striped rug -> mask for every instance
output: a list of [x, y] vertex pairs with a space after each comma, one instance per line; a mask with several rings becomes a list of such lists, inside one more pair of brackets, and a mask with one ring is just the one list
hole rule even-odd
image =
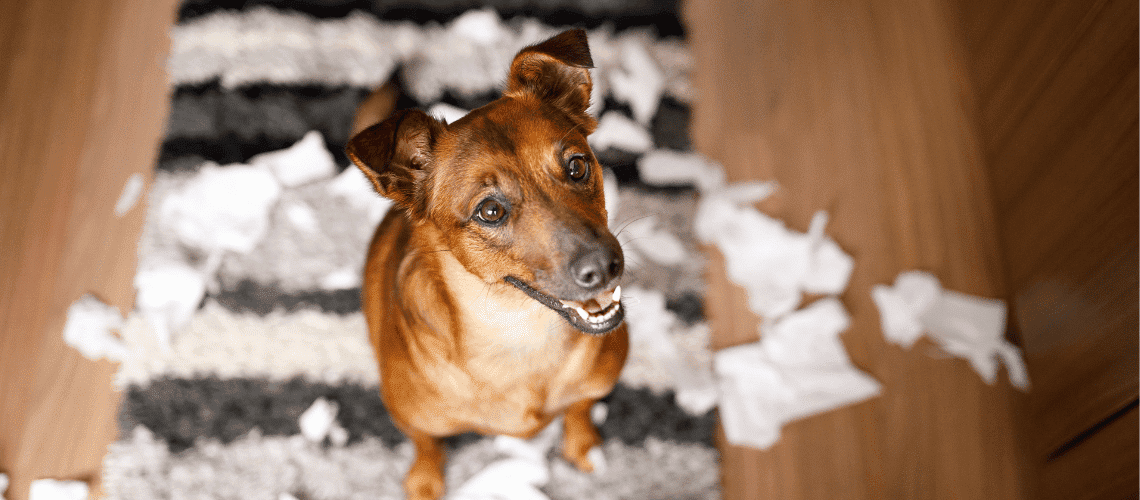
[[[713, 444], [715, 412], [699, 386], [709, 364], [709, 331], [703, 320], [703, 263], [690, 226], [697, 193], [689, 186], [649, 186], [638, 176], [637, 159], [651, 150], [689, 150], [690, 61], [676, 3], [647, 0], [498, 0], [480, 11], [468, 0], [310, 0], [306, 1], [188, 0], [180, 10], [168, 66], [174, 87], [172, 109], [148, 202], [148, 221], [139, 246], [140, 270], [166, 263], [208, 273], [205, 296], [186, 324], [165, 341], [153, 322], [133, 314], [121, 334], [132, 351], [115, 380], [125, 392], [119, 420], [123, 434], [105, 459], [104, 487], [110, 499], [350, 499], [403, 498], [401, 482], [414, 453], [410, 444], [392, 424], [378, 394], [378, 376], [360, 308], [360, 272], [367, 242], [388, 205], [368, 189], [343, 154], [354, 110], [371, 89], [395, 76], [403, 91], [401, 106], [438, 110], [472, 109], [496, 97], [514, 52], [570, 26], [588, 28], [595, 65], [595, 110], [610, 133], [591, 139], [600, 158], [611, 170], [611, 220], [627, 255], [626, 291], [632, 342], [630, 359], [615, 390], [594, 409], [608, 465], [603, 473], [581, 474], [551, 450], [548, 456], [550, 478], [540, 491], [551, 499], [719, 499], [719, 456]], [[325, 175], [286, 182], [270, 180], [265, 215], [247, 249], [216, 254], [203, 251], [170, 226], [171, 201], [223, 171], [235, 172], [260, 155], [300, 144], [329, 157], [333, 168]], [[451, 492], [503, 455], [492, 439], [471, 434], [448, 439], [447, 485]], [[300, 416], [321, 398], [337, 405], [336, 422], [348, 438], [312, 442], [301, 435]], [[233, 196], [256, 198], [249, 190]]]

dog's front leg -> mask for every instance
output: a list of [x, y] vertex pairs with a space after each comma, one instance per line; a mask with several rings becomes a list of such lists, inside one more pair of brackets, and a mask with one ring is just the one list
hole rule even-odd
[[445, 487], [443, 472], [443, 466], [444, 456], [442, 446], [439, 439], [429, 435], [415, 431], [406, 433], [415, 446], [416, 452], [415, 459], [405, 478], [404, 485], [408, 500], [435, 500], [443, 496]]
[[566, 411], [564, 417], [563, 456], [577, 468], [584, 472], [600, 472], [605, 466], [598, 447], [601, 443], [601, 439], [592, 421], [591, 414], [595, 399], [586, 399], [573, 404]]

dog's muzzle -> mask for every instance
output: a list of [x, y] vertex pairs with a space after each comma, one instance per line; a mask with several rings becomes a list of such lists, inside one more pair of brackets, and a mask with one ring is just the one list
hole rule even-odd
[[620, 300], [620, 285], [614, 290], [611, 303], [597, 312], [590, 312], [581, 306], [568, 303], [541, 292], [513, 276], [508, 276], [503, 279], [522, 291], [532, 298], [560, 315], [575, 328], [585, 333], [593, 335], [603, 335], [620, 326], [624, 319], [625, 312]]

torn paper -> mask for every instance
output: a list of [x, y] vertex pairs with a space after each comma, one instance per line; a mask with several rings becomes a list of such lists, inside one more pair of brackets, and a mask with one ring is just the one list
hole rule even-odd
[[87, 483], [79, 481], [61, 481], [50, 479], [41, 479], [32, 482], [30, 486], [29, 496], [29, 500], [87, 500], [89, 493], [89, 488]]
[[[656, 186], [685, 185], [694, 185], [704, 194], [725, 186], [726, 178], [722, 167], [700, 154], [659, 149], [648, 152], [637, 160], [639, 178], [645, 183]], [[768, 195], [754, 197], [754, 201], [758, 201]], [[763, 183], [774, 189], [774, 183]]]
[[613, 148], [633, 153], [643, 153], [653, 148], [653, 139], [646, 128], [617, 111], [609, 111], [603, 114], [594, 133], [588, 137], [589, 144], [596, 151], [602, 151]]
[[134, 281], [134, 285], [137, 291], [135, 305], [138, 312], [153, 328], [162, 346], [169, 350], [174, 335], [188, 324], [205, 295], [206, 287], [206, 279], [203, 273], [183, 263], [169, 263], [165, 264], [142, 264], [137, 272]]
[[9, 482], [8, 476], [6, 474], [0, 473], [0, 500], [4, 500], [4, 494], [6, 493]]
[[451, 124], [457, 121], [467, 115], [469, 111], [463, 109], [443, 102], [439, 102], [431, 106], [427, 112], [428, 115], [442, 120], [449, 124]]
[[159, 224], [175, 234], [182, 243], [211, 255], [226, 251], [249, 253], [260, 242], [268, 229], [270, 210], [281, 194], [281, 186], [267, 168], [241, 165], [220, 166], [208, 162], [184, 185], [167, 195], [159, 210]]
[[603, 169], [603, 189], [605, 205], [608, 219], [608, 224], [613, 230], [614, 218], [618, 212], [620, 205], [620, 198], [618, 184], [616, 176], [609, 168]]
[[125, 320], [118, 309], [105, 304], [92, 295], [87, 295], [76, 301], [69, 307], [63, 333], [65, 343], [76, 349], [85, 357], [92, 360], [104, 358], [114, 361], [123, 361], [130, 352], [122, 341], [111, 332], [121, 330]]
[[878, 307], [884, 336], [893, 343], [909, 348], [924, 332], [947, 353], [966, 359], [988, 385], [996, 381], [999, 360], [1005, 365], [1012, 385], [1026, 392], [1030, 385], [1026, 368], [1019, 349], [1003, 338], [1006, 329], [1007, 311], [1004, 301], [979, 297], [943, 289], [937, 277], [929, 273], [920, 271], [908, 271], [899, 274], [893, 286], [875, 285], [872, 289], [872, 297]]
[[678, 238], [662, 227], [656, 216], [649, 216], [629, 222], [624, 228], [621, 235], [623, 246], [626, 250], [628, 259], [633, 254], [642, 256], [655, 263], [665, 266], [674, 266], [682, 264], [689, 256], [683, 244]]
[[694, 223], [698, 237], [704, 242], [716, 245], [724, 257], [727, 276], [735, 283], [747, 289], [749, 308], [764, 319], [775, 319], [791, 312], [800, 304], [803, 293], [838, 294], [845, 289], [853, 269], [853, 260], [839, 248], [835, 242], [821, 233], [826, 220], [825, 212], [818, 212], [814, 218], [812, 234], [805, 234], [787, 229], [783, 223], [752, 208], [751, 204], [771, 191], [765, 184], [743, 184], [703, 192]]
[[360, 169], [354, 166], [350, 166], [327, 184], [328, 192], [347, 201], [357, 209], [367, 214], [369, 225], [373, 227], [379, 223], [392, 205], [392, 201], [378, 194], [373, 185], [367, 178]]
[[[677, 404], [693, 415], [702, 415], [716, 405], [717, 390], [710, 360], [707, 356], [706, 345], [698, 349], [686, 348], [675, 339], [673, 334], [680, 326], [680, 320], [666, 308], [664, 295], [660, 291], [631, 286], [623, 289], [622, 301], [626, 308], [626, 319], [629, 331], [631, 358], [641, 358], [639, 365], [651, 364], [662, 368], [660, 376], [672, 377], [672, 383], [666, 385], [675, 388]], [[698, 328], [708, 328], [705, 324]]]
[[859, 402], [878, 395], [882, 388], [878, 382], [852, 365], [839, 336], [850, 325], [850, 318], [840, 302], [834, 298], [824, 298], [779, 320], [763, 323], [761, 341], [722, 350], [715, 354], [714, 366], [719, 379], [721, 394], [719, 414], [728, 442], [765, 449], [778, 441], [781, 427], [789, 422]]
[[660, 98], [664, 92], [666, 84], [665, 76], [647, 49], [645, 41], [627, 37], [622, 42], [619, 68], [611, 69], [608, 75], [608, 83], [613, 97], [620, 102], [629, 104], [636, 121], [647, 126], [656, 113]]
[[449, 497], [458, 500], [550, 500], [540, 489], [550, 481], [550, 471], [547, 456], [560, 434], [563, 421], [559, 418], [552, 422], [534, 438], [527, 440], [506, 436], [495, 436], [495, 446], [505, 457], [493, 462], [462, 485]]
[[131, 210], [136, 204], [142, 193], [145, 183], [143, 176], [136, 172], [131, 175], [127, 180], [115, 205], [114, 210], [116, 216], [121, 217]]
[[267, 168], [283, 187], [294, 187], [325, 178], [332, 177], [336, 171], [336, 164], [334, 158], [326, 147], [323, 137], [319, 131], [314, 130], [305, 134], [303, 138], [288, 148], [264, 153], [254, 156], [247, 162], [250, 166]]
[[336, 419], [340, 406], [335, 402], [331, 402], [321, 396], [299, 417], [299, 425], [302, 435], [309, 441], [315, 443], [323, 442], [326, 437], [336, 446], [343, 446], [347, 443], [348, 437], [347, 430], [340, 426]]

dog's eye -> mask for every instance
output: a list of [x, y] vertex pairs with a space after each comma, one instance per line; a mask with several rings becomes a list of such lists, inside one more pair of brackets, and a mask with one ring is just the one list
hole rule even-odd
[[488, 225], [499, 225], [505, 221], [507, 213], [506, 207], [500, 202], [493, 198], [489, 198], [480, 203], [476, 210], [476, 218], [481, 222]]
[[589, 165], [582, 156], [573, 156], [567, 164], [566, 171], [569, 178], [574, 181], [582, 181], [589, 175]]

